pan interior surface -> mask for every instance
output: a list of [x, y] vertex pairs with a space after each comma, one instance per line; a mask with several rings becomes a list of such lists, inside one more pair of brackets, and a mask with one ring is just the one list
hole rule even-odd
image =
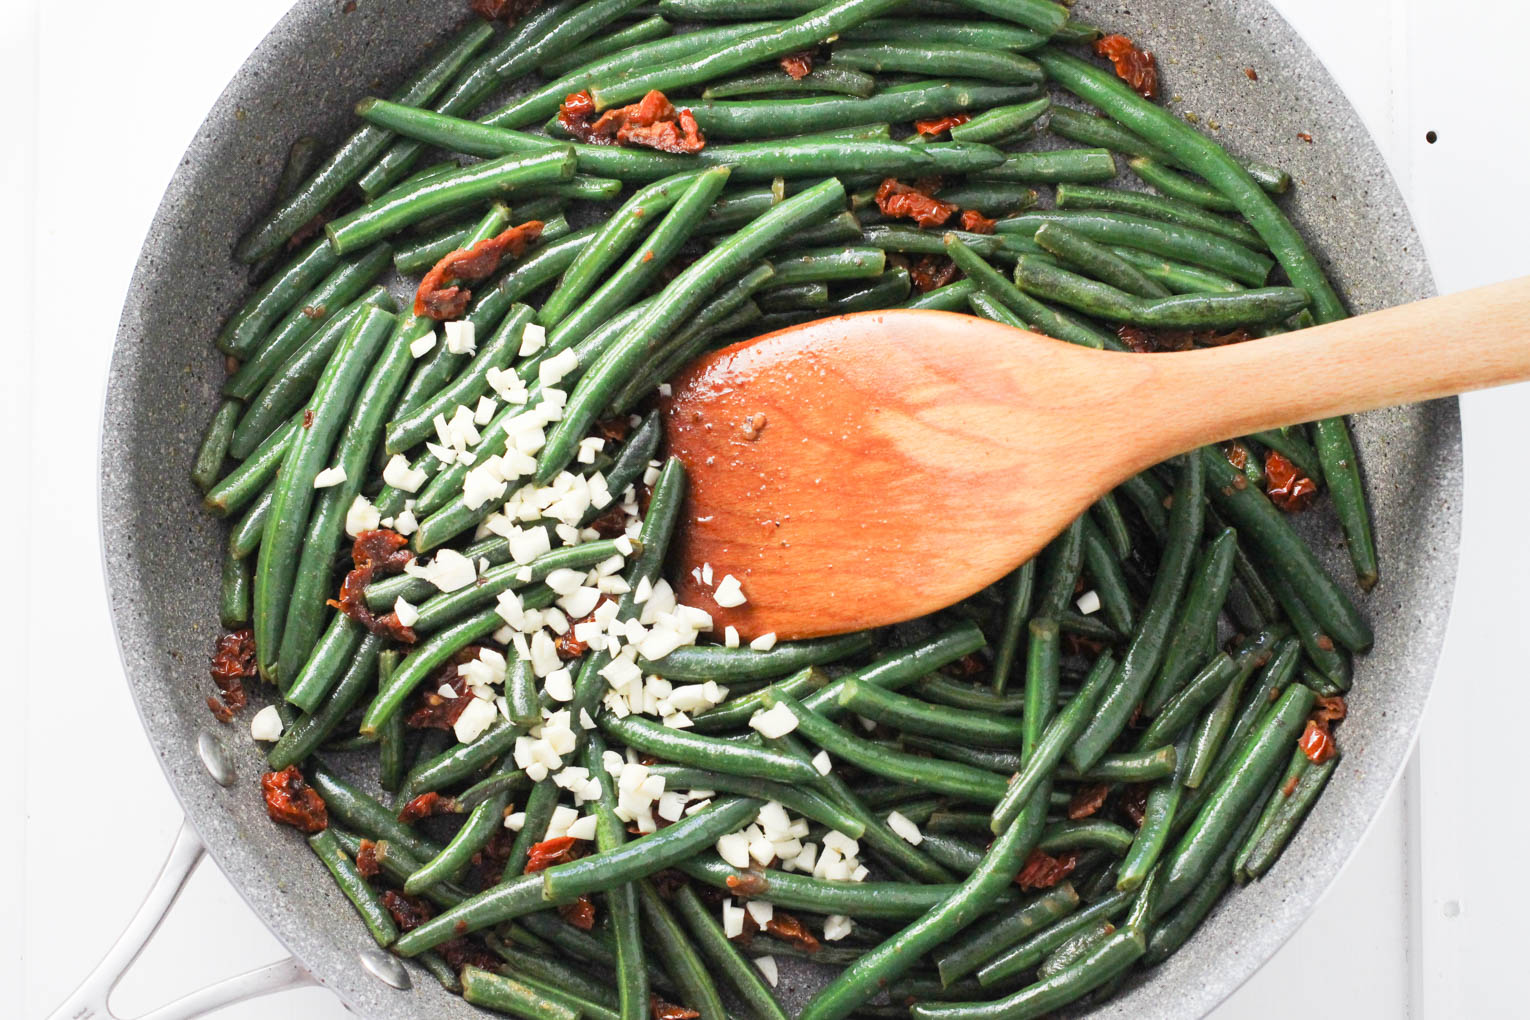
[[[290, 142], [307, 133], [333, 144], [353, 128], [352, 104], [364, 94], [385, 94], [429, 48], [468, 16], [467, 5], [375, 0], [349, 11], [327, 0], [303, 0], [285, 17], [234, 77], [196, 136], [171, 183], [141, 252], [117, 338], [103, 423], [101, 509], [110, 600], [129, 682], [155, 752], [210, 853], [269, 927], [316, 977], [363, 1017], [482, 1016], [418, 969], [411, 990], [397, 991], [368, 976], [356, 954], [374, 944], [320, 864], [292, 830], [269, 823], [256, 788], [264, 759], [243, 725], [220, 727], [207, 712], [207, 658], [219, 629], [216, 608], [223, 525], [204, 512], [186, 473], [216, 401], [223, 367], [211, 344], [223, 318], [247, 293], [246, 270], [230, 257], [239, 234], [266, 208]], [[1095, 1015], [1164, 1018], [1202, 1015], [1233, 991], [1295, 931], [1362, 837], [1407, 757], [1434, 672], [1450, 603], [1460, 522], [1460, 435], [1454, 400], [1367, 414], [1356, 420], [1356, 440], [1370, 492], [1383, 573], [1380, 585], [1359, 601], [1376, 629], [1376, 651], [1357, 660], [1343, 765], [1312, 816], [1268, 878], [1228, 896], [1184, 949], [1097, 1010]], [[1427, 296], [1433, 288], [1421, 245], [1384, 162], [1336, 85], [1292, 30], [1261, 0], [1227, 0], [1190, 7], [1170, 0], [1138, 0], [1126, 14], [1110, 3], [1079, 1], [1076, 16], [1128, 34], [1159, 55], [1175, 110], [1195, 113], [1234, 154], [1285, 166], [1297, 182], [1283, 204], [1323, 258], [1352, 311], [1364, 312]], [[238, 779], [227, 790], [210, 779], [196, 755], [197, 734], [213, 729], [232, 753]], [[1350, 576], [1335, 521], [1323, 512], [1308, 535], [1337, 576]], [[783, 964], [780, 994], [788, 1008], [800, 1007], [821, 977]], [[1311, 132], [1321, 143], [1300, 142], [1297, 132]]]

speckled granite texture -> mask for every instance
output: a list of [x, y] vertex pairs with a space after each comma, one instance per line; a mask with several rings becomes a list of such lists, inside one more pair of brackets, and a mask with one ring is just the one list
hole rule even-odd
[[[362, 93], [387, 91], [467, 5], [371, 0], [348, 14], [333, 0], [304, 0], [283, 20], [235, 76], [187, 150], [146, 240], [121, 321], [103, 421], [101, 509], [110, 597], [129, 681], [155, 752], [212, 855], [262, 918], [318, 979], [364, 1017], [463, 1017], [480, 1014], [418, 971], [412, 991], [395, 991], [366, 974], [356, 959], [371, 941], [315, 858], [302, 849], [294, 832], [268, 823], [253, 785], [262, 761], [242, 727], [218, 728], [205, 709], [206, 659], [215, 631], [220, 524], [203, 513], [185, 472], [213, 406], [222, 365], [210, 346], [219, 321], [245, 294], [245, 273], [228, 255], [240, 232], [266, 205], [290, 140], [309, 131], [335, 141], [352, 125], [350, 106]], [[1376, 625], [1376, 651], [1358, 662], [1342, 767], [1314, 815], [1268, 879], [1229, 898], [1180, 954], [1098, 1011], [1098, 1015], [1156, 1018], [1200, 1016], [1238, 986], [1295, 930], [1360, 840], [1407, 756], [1434, 671], [1450, 603], [1460, 519], [1460, 443], [1457, 409], [1453, 401], [1365, 415], [1356, 429], [1379, 537], [1384, 580], [1360, 602]], [[1352, 308], [1362, 312], [1430, 294], [1432, 283], [1417, 236], [1381, 158], [1343, 96], [1301, 41], [1262, 0], [1141, 0], [1126, 6], [1079, 0], [1079, 16], [1129, 33], [1161, 57], [1166, 92], [1236, 153], [1284, 165], [1298, 182], [1285, 204], [1324, 257]], [[196, 734], [209, 726], [228, 742], [239, 776], [231, 789], [216, 786], [195, 757]], [[815, 982], [810, 969], [783, 968], [782, 997], [799, 1006]], [[1338, 574], [1348, 576], [1335, 528], [1322, 526], [1314, 538]]]

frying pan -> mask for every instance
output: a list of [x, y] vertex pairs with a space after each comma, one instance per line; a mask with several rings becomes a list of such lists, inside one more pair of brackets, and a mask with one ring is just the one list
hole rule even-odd
[[[204, 848], [293, 957], [208, 989], [154, 1015], [191, 1016], [230, 1001], [308, 980], [331, 988], [355, 1013], [372, 1018], [481, 1016], [411, 965], [378, 953], [340, 893], [294, 831], [268, 822], [255, 784], [264, 762], [242, 726], [220, 727], [205, 709], [223, 527], [203, 512], [186, 472], [215, 400], [222, 369], [210, 343], [218, 325], [247, 291], [245, 270], [229, 257], [237, 236], [267, 205], [289, 143], [304, 132], [335, 142], [352, 128], [351, 106], [362, 94], [384, 92], [466, 15], [466, 3], [371, 0], [348, 12], [335, 0], [301, 0], [239, 70], [199, 130], [166, 192], [142, 250], [120, 324], [103, 418], [100, 506], [109, 597], [127, 677], [150, 741], [188, 818], [163, 875], [123, 939], [58, 1016], [106, 1016], [106, 993], [151, 933]], [[1269, 877], [1228, 897], [1184, 949], [1098, 1010], [1098, 1016], [1181, 1017], [1204, 1014], [1249, 977], [1300, 924], [1360, 841], [1407, 757], [1434, 672], [1453, 587], [1460, 519], [1460, 435], [1455, 401], [1367, 413], [1356, 422], [1357, 443], [1370, 489], [1384, 577], [1360, 602], [1376, 627], [1376, 650], [1356, 663], [1344, 765], [1304, 828]], [[1124, 13], [1114, 3], [1079, 1], [1079, 16], [1130, 34], [1160, 54], [1166, 92], [1236, 153], [1288, 167], [1298, 183], [1285, 205], [1325, 260], [1352, 310], [1366, 311], [1430, 295], [1433, 285], [1421, 246], [1396, 187], [1354, 112], [1312, 53], [1263, 0], [1138, 0]], [[1335, 524], [1325, 513], [1308, 515], [1309, 536], [1338, 577], [1350, 575]], [[822, 975], [784, 967], [780, 991], [789, 1006], [798, 1007]]]

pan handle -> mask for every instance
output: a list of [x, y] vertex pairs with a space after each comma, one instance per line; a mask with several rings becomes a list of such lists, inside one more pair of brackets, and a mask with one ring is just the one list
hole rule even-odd
[[[177, 900], [188, 878], [204, 857], [204, 845], [189, 823], [183, 821], [167, 860], [141, 907], [95, 969], [85, 978], [77, 989], [51, 1014], [48, 1020], [126, 1020], [111, 1011], [107, 1001], [118, 983], [146, 945]], [[291, 957], [207, 986], [142, 1016], [136, 1020], [189, 1020], [227, 1005], [316, 981]]]

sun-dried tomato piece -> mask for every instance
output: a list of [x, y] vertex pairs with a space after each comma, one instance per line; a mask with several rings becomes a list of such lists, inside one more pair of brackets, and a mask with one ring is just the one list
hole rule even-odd
[[983, 215], [980, 211], [973, 209], [966, 209], [961, 212], [960, 221], [962, 229], [972, 233], [985, 234], [994, 234], [997, 220]]
[[464, 966], [471, 966], [481, 969], [492, 970], [501, 966], [503, 961], [485, 945], [481, 937], [475, 935], [455, 938], [440, 945], [436, 949], [451, 970], [459, 973]]
[[1317, 494], [1317, 486], [1311, 479], [1301, 474], [1290, 460], [1274, 450], [1268, 450], [1265, 459], [1266, 491], [1271, 501], [1282, 510], [1292, 513], [1300, 512], [1308, 508]]
[[1317, 698], [1312, 716], [1313, 719], [1326, 723], [1343, 720], [1347, 715], [1347, 704], [1342, 696], [1321, 696]]
[[1095, 53], [1111, 61], [1118, 77], [1146, 99], [1153, 100], [1158, 97], [1158, 73], [1155, 58], [1151, 52], [1138, 49], [1126, 35], [1113, 34], [1102, 37], [1094, 43]]
[[1300, 750], [1315, 764], [1323, 764], [1337, 753], [1336, 743], [1326, 725], [1310, 719], [1299, 743]]
[[413, 643], [417, 638], [412, 628], [404, 627], [392, 611], [380, 616], [373, 612], [364, 599], [365, 588], [375, 579], [399, 573], [413, 558], [404, 536], [390, 529], [375, 529], [359, 533], [352, 546], [353, 569], [346, 574], [336, 599], [327, 600], [327, 604], [339, 610], [375, 634], [404, 643]]
[[1290, 797], [1295, 791], [1299, 783], [1300, 775], [1292, 774], [1281, 787], [1281, 795], [1285, 797]]
[[777, 909], [765, 927], [769, 934], [788, 942], [809, 953], [816, 953], [820, 947], [819, 940], [809, 932], [805, 925], [796, 917]]
[[966, 123], [971, 120], [971, 116], [965, 113], [956, 113], [933, 118], [913, 121], [915, 130], [919, 135], [932, 137], [945, 133], [954, 127]]
[[1077, 865], [1078, 857], [1075, 851], [1065, 851], [1059, 855], [1053, 856], [1038, 849], [1032, 851], [1014, 882], [1024, 890], [1051, 888], [1067, 877]]
[[399, 820], [407, 824], [411, 824], [424, 818], [442, 814], [453, 813], [457, 806], [454, 799], [433, 791], [420, 795], [407, 802], [398, 815]]
[[650, 881], [661, 898], [668, 900], [672, 898], [682, 886], [686, 885], [688, 881], [686, 876], [675, 868], [666, 868], [650, 877]]
[[584, 931], [589, 931], [593, 929], [596, 918], [596, 913], [593, 901], [589, 897], [581, 895], [575, 901], [558, 906], [558, 911], [565, 921], [571, 925]]
[[1185, 330], [1148, 330], [1137, 326], [1123, 325], [1117, 328], [1116, 333], [1130, 349], [1138, 353], [1154, 353], [1166, 351], [1183, 351], [1198, 347], [1213, 347], [1242, 342], [1250, 338], [1250, 333], [1240, 328], [1224, 333], [1208, 330], [1199, 331]]
[[558, 121], [571, 136], [590, 143], [644, 147], [677, 154], [693, 154], [705, 148], [706, 141], [691, 111], [674, 107], [661, 91], [652, 90], [636, 103], [608, 110], [592, 123], [589, 118], [595, 113], [593, 100], [587, 91], [573, 93], [566, 97], [558, 113]]
[[694, 1020], [700, 1016], [699, 1012], [693, 1009], [668, 1002], [660, 998], [656, 995], [650, 994], [650, 1013], [653, 1020]]
[[1311, 145], [1314, 142], [1313, 135], [1309, 132], [1304, 131], [1297, 133], [1297, 138]]
[[875, 201], [879, 210], [888, 217], [912, 219], [919, 227], [931, 227], [943, 224], [960, 209], [952, 203], [942, 201], [890, 177], [883, 180], [876, 193]]
[[377, 844], [371, 840], [363, 839], [361, 843], [355, 858], [355, 865], [358, 872], [365, 878], [370, 879], [380, 873], [381, 867], [377, 857]]
[[[415, 706], [405, 718], [406, 727], [414, 729], [436, 729], [451, 730], [475, 696], [469, 694], [466, 678], [456, 673], [458, 662], [453, 662], [439, 670], [428, 686], [418, 696]], [[455, 697], [448, 698], [439, 693], [442, 686], [454, 691]]]
[[752, 871], [745, 871], [726, 877], [726, 884], [730, 891], [741, 898], [751, 898], [763, 895], [767, 890], [769, 886], [768, 880], [758, 872]]
[[589, 523], [588, 527], [596, 531], [601, 538], [610, 539], [616, 538], [626, 533], [628, 518], [618, 499], [609, 507]]
[[1225, 458], [1235, 469], [1242, 471], [1246, 469], [1248, 462], [1248, 449], [1240, 443], [1230, 442], [1223, 444], [1223, 451]]
[[1097, 813], [1109, 795], [1110, 789], [1109, 784], [1093, 784], [1082, 788], [1074, 795], [1067, 808], [1067, 816], [1071, 821], [1090, 817]]
[[249, 702], [242, 680], [256, 675], [256, 649], [252, 629], [242, 629], [223, 634], [219, 638], [210, 661], [209, 671], [222, 699], [210, 697], [206, 700], [209, 707], [220, 722], [226, 723]]
[[796, 80], [800, 80], [812, 72], [814, 65], [814, 53], [810, 50], [803, 50], [780, 57], [779, 62], [782, 69], [791, 77]]
[[1145, 809], [1146, 801], [1150, 788], [1148, 784], [1132, 784], [1125, 787], [1118, 803], [1122, 811], [1135, 827], [1140, 828], [1145, 817]]
[[1064, 654], [1074, 656], [1084, 656], [1090, 658], [1096, 658], [1109, 647], [1107, 643], [1082, 635], [1076, 634], [1070, 631], [1066, 631], [1061, 634], [1062, 645]]
[[595, 423], [595, 432], [608, 442], [619, 442], [625, 439], [632, 429], [630, 416], [623, 414], [603, 418]]
[[269, 772], [262, 775], [260, 781], [268, 815], [273, 821], [290, 825], [310, 834], [327, 829], [327, 808], [320, 794], [311, 788], [295, 765], [290, 765], [278, 772]]
[[519, 18], [541, 6], [546, 0], [470, 0], [470, 7], [473, 12], [490, 21], [504, 20], [512, 24]]
[[524, 870], [528, 874], [543, 870], [551, 866], [567, 862], [583, 855], [579, 845], [581, 841], [569, 836], [564, 836], [543, 841], [533, 845], [530, 849], [527, 863]]
[[459, 319], [464, 313], [473, 293], [462, 285], [481, 281], [496, 271], [506, 257], [517, 258], [540, 238], [544, 225], [541, 220], [529, 220], [476, 243], [469, 248], [456, 250], [443, 257], [423, 276], [417, 289], [414, 305], [414, 314], [440, 320]]
[[430, 920], [434, 915], [430, 903], [421, 897], [409, 895], [389, 888], [382, 895], [382, 903], [394, 920], [401, 932], [408, 932]]
[[919, 257], [911, 269], [910, 274], [913, 285], [919, 292], [924, 293], [946, 285], [957, 279], [960, 273], [954, 261], [947, 256], [935, 254], [926, 254]]

